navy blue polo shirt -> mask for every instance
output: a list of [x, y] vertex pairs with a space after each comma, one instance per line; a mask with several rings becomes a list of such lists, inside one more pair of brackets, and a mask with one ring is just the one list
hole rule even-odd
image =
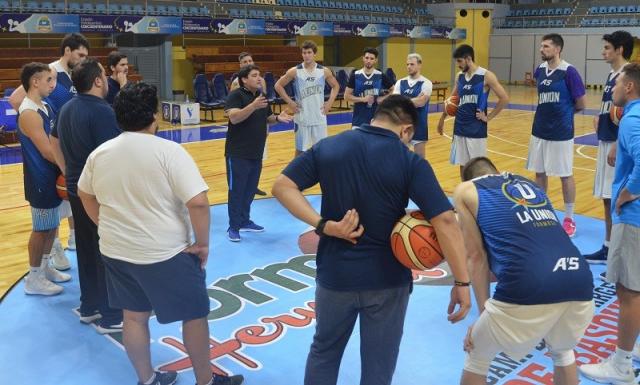
[[120, 84], [119, 82], [110, 77], [107, 78], [108, 86], [108, 93], [105, 99], [108, 103], [108, 104], [113, 105], [115, 98], [117, 94], [120, 90], [121, 89]]
[[359, 214], [360, 222], [364, 227], [364, 233], [355, 245], [337, 238], [326, 236], [321, 237], [316, 259], [318, 283], [326, 288], [336, 290], [375, 290], [408, 285], [412, 279], [411, 272], [396, 260], [391, 251], [390, 235], [395, 224], [404, 214], [411, 198], [429, 219], [453, 208], [440, 186], [429, 163], [408, 149], [393, 131], [365, 124], [358, 128], [322, 140], [290, 163], [282, 173], [288, 177], [303, 191], [319, 182], [322, 193], [321, 214], [323, 218], [338, 221], [342, 219], [348, 209], [355, 208]]
[[114, 110], [104, 99], [88, 94], [78, 94], [62, 107], [57, 118], [57, 122], [50, 134], [59, 139], [66, 165], [66, 182], [68, 193], [77, 197], [77, 183], [90, 153], [101, 144], [119, 135], [121, 131], [116, 120]]

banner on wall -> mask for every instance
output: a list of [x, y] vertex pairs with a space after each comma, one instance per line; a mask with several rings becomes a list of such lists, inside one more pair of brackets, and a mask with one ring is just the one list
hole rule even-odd
[[1, 32], [29, 33], [67, 33], [79, 31], [79, 15], [47, 14], [2, 14], [0, 17]]
[[71, 15], [49, 14], [0, 14], [0, 31], [19, 33], [59, 33], [84, 32], [153, 34], [210, 33], [232, 35], [263, 35], [267, 34], [313, 36], [352, 36], [385, 38], [390, 37], [404, 37], [428, 39], [466, 39], [466, 29], [446, 27], [417, 26], [394, 24], [342, 23], [296, 20], [291, 21], [255, 19], [215, 19], [204, 17], [185, 17], [118, 15]]

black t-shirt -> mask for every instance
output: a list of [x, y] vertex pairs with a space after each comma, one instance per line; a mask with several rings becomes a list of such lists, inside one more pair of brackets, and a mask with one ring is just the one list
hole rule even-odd
[[[229, 121], [225, 149], [225, 156], [247, 159], [262, 159], [267, 133], [267, 118], [273, 114], [270, 106], [253, 112], [248, 118], [238, 124], [234, 124]], [[261, 93], [253, 94], [243, 86], [229, 93], [225, 106], [225, 111], [236, 108], [243, 109], [255, 100]]]
[[119, 82], [110, 77], [107, 78], [108, 82], [108, 93], [105, 99], [110, 105], [114, 105], [113, 104], [115, 97], [120, 90], [121, 88]]

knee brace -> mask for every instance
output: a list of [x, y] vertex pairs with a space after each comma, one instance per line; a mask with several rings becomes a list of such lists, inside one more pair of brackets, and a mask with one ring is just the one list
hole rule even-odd
[[554, 366], [563, 367], [571, 365], [575, 362], [575, 355], [573, 350], [552, 351], [550, 353]]

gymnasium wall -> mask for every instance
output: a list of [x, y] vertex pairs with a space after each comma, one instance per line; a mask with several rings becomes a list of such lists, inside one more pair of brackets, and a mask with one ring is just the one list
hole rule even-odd
[[[499, 80], [511, 83], [524, 81], [525, 72], [533, 72], [541, 62], [539, 48], [542, 37], [551, 30], [531, 31], [530, 30], [496, 30], [490, 37], [489, 67], [497, 76]], [[552, 31], [561, 33], [565, 42], [564, 48], [561, 57], [576, 68], [587, 85], [598, 85], [603, 84], [610, 67], [602, 58], [602, 34], [614, 32], [611, 30], [589, 29], [589, 33], [565, 30]], [[639, 44], [637, 38], [632, 59], [639, 53]]]

